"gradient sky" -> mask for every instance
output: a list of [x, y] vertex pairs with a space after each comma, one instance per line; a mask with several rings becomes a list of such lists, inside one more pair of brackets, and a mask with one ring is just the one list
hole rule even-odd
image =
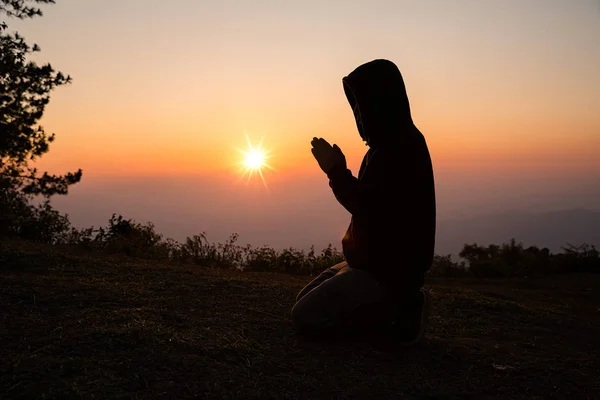
[[[446, 0], [298, 1], [102, 0], [57, 0], [57, 4], [44, 8], [44, 17], [26, 21], [9, 20], [10, 31], [16, 29], [43, 50], [35, 57], [74, 77], [73, 85], [56, 89], [42, 124], [58, 137], [40, 166], [58, 173], [82, 168], [85, 176], [68, 197], [55, 202], [79, 224], [105, 222], [112, 212], [123, 212], [138, 219], [156, 221], [171, 237], [212, 230], [220, 240], [224, 232], [243, 231], [242, 240], [294, 245], [314, 238], [313, 229], [336, 241], [347, 225], [348, 215], [337, 205], [309, 149], [312, 136], [321, 136], [340, 145], [355, 173], [366, 149], [357, 134], [352, 112], [344, 96], [340, 79], [360, 64], [381, 57], [396, 62], [404, 76], [415, 122], [428, 141], [436, 174], [440, 218], [450, 218], [463, 213], [510, 208], [596, 207], [600, 168], [600, 2], [596, 0]], [[242, 185], [232, 164], [241, 158], [233, 147], [245, 147], [244, 131], [256, 144], [261, 138], [274, 155], [270, 162], [277, 171], [267, 171], [268, 191], [257, 181]]]

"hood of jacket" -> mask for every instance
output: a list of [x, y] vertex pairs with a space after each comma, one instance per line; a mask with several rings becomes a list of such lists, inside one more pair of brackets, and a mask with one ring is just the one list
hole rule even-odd
[[371, 148], [377, 147], [388, 142], [394, 142], [405, 139], [412, 135], [414, 126], [411, 115], [409, 102], [403, 78], [398, 68], [393, 62], [383, 59], [377, 59], [361, 65], [341, 80], [348, 101], [354, 112], [359, 133]]

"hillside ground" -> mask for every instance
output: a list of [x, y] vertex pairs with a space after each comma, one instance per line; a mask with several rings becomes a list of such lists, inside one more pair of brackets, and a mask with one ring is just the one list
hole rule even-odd
[[310, 278], [278, 274], [207, 270], [192, 266], [176, 266], [119, 258], [95, 257], [20, 243], [1, 243], [0, 248], [0, 399], [114, 399], [182, 398], [299, 399], [372, 398], [444, 399], [595, 398], [600, 392], [600, 275], [568, 275], [527, 281], [447, 279], [429, 279], [426, 285], [433, 290], [432, 311], [426, 341], [408, 349], [380, 340], [342, 339], [321, 341], [298, 338], [288, 317], [295, 295]]

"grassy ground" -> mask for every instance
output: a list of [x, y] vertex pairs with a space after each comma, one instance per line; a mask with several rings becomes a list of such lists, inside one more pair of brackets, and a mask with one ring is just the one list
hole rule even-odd
[[447, 399], [458, 398], [595, 398], [600, 392], [598, 373], [600, 366], [600, 276], [569, 276], [527, 282], [505, 281], [430, 280], [427, 285], [433, 289], [433, 305], [427, 341], [413, 348], [399, 348], [380, 342], [354, 340], [316, 341], [297, 337], [288, 318], [295, 294], [308, 279], [274, 274], [208, 271], [193, 267], [167, 266], [146, 262], [91, 258], [21, 244], [1, 243], [0, 248], [0, 398], [112, 399], [181, 398], [298, 398], [415, 398]]

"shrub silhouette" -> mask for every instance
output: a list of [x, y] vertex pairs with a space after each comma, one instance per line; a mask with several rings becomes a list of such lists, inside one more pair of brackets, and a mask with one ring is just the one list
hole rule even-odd
[[[61, 214], [46, 200], [39, 204], [30, 204], [28, 197], [16, 191], [5, 190], [0, 192], [0, 237], [21, 239], [68, 247], [89, 252], [99, 252], [130, 257], [196, 265], [207, 268], [232, 269], [243, 271], [263, 271], [302, 275], [314, 275], [335, 264], [344, 260], [343, 254], [330, 244], [317, 254], [313, 245], [308, 252], [291, 248], [277, 250], [265, 245], [260, 247], [237, 245], [238, 235], [234, 232], [225, 243], [211, 243], [204, 232], [188, 237], [182, 243], [162, 236], [151, 222], [143, 224], [116, 214], [112, 215], [105, 227], [77, 229], [71, 226], [68, 216]], [[533, 246], [525, 247], [513, 238], [506, 243], [483, 246], [476, 244], [465, 244], [459, 254], [460, 262], [453, 261], [452, 255], [436, 255], [427, 276], [454, 278], [466, 277], [485, 278], [534, 278], [557, 274], [579, 272], [600, 273], [600, 254], [594, 246], [586, 243], [579, 245], [566, 244], [562, 253], [552, 254], [549, 249]]]
[[517, 242], [514, 238], [500, 246], [491, 244], [485, 247], [474, 244], [465, 244], [459, 255], [467, 261], [469, 271], [475, 276], [485, 278], [500, 278], [521, 277], [532, 278], [559, 273], [582, 272], [600, 273], [600, 260], [599, 253], [594, 246], [586, 243], [576, 246], [570, 244], [562, 248], [563, 253], [551, 254], [549, 249], [532, 246], [525, 248], [522, 243]]
[[108, 251], [112, 253], [123, 253], [129, 256], [133, 256], [141, 258], [159, 258], [163, 259], [168, 255], [168, 251], [162, 239], [162, 235], [156, 232], [152, 223], [142, 224], [136, 222], [129, 219], [125, 219], [120, 215], [113, 214], [109, 221], [108, 227], [99, 231], [100, 236], [97, 241]]
[[435, 254], [433, 263], [430, 269], [427, 274], [429, 276], [433, 276], [455, 278], [469, 275], [469, 272], [465, 265], [464, 261], [459, 263], [453, 262], [451, 255], [447, 255], [441, 256]]
[[44, 200], [41, 204], [31, 204], [27, 196], [19, 191], [8, 189], [0, 190], [0, 237], [7, 237], [20, 238], [32, 241], [51, 244], [63, 243], [69, 234], [71, 229], [71, 225], [67, 216], [61, 214], [51, 206], [48, 200]]

